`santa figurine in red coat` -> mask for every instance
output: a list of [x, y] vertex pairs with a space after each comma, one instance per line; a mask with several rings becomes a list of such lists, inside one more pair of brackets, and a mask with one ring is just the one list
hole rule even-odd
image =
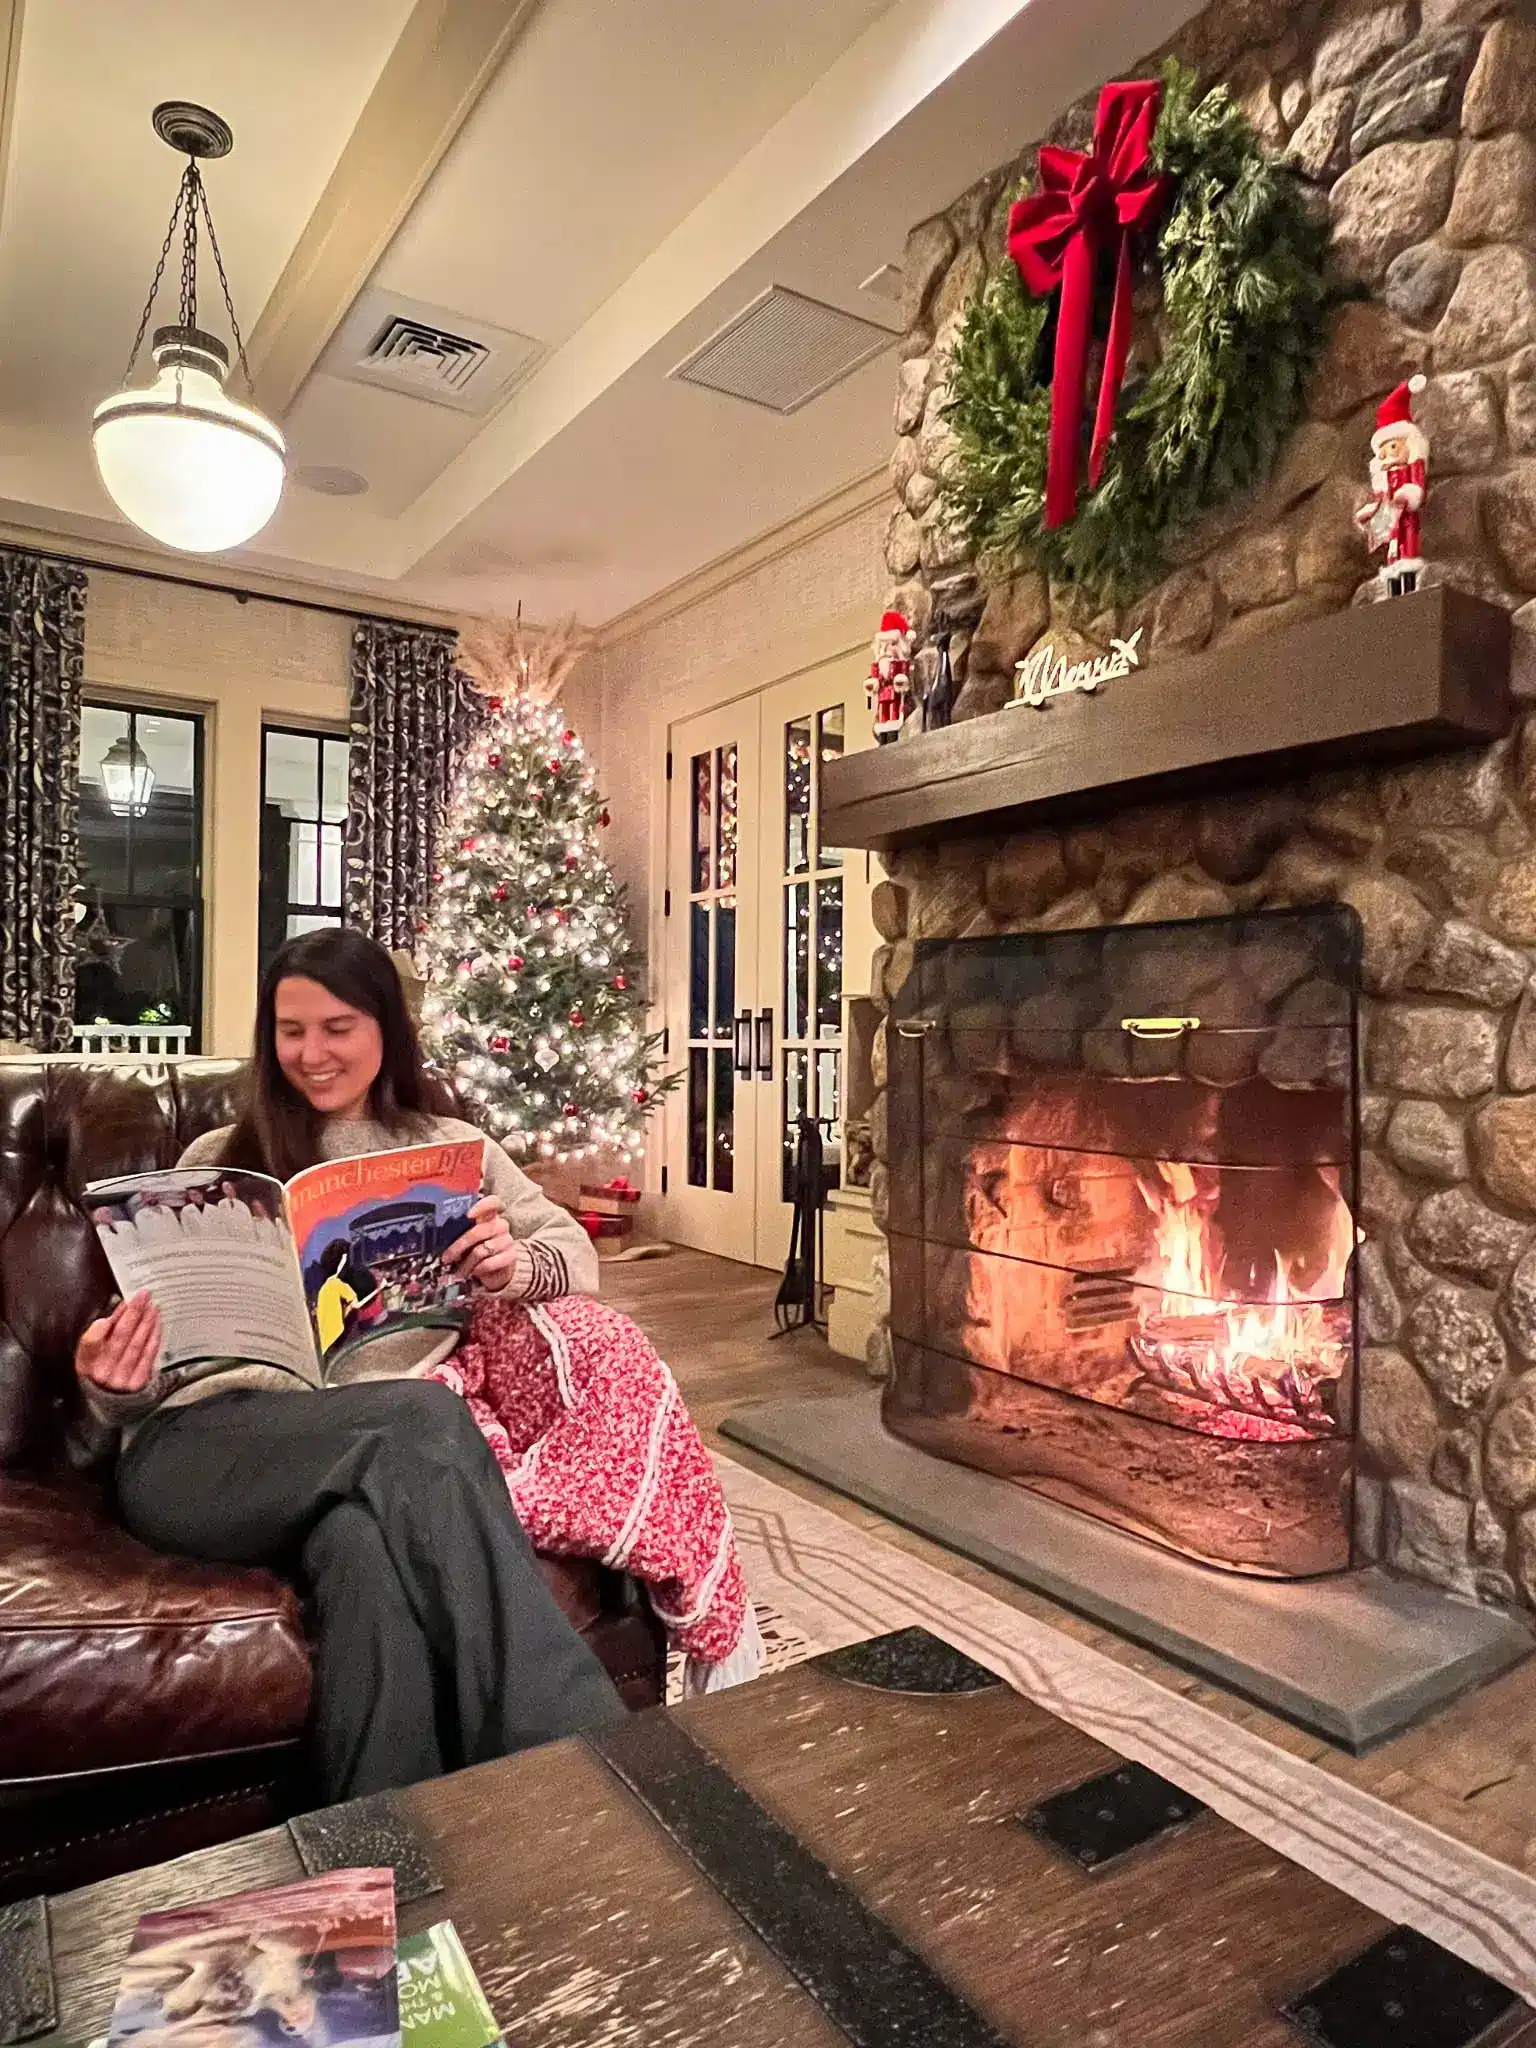
[[1412, 417], [1412, 396], [1425, 388], [1426, 378], [1419, 373], [1397, 386], [1378, 407], [1376, 428], [1371, 437], [1372, 459], [1369, 469], [1372, 501], [1356, 510], [1355, 519], [1364, 531], [1372, 552], [1385, 548], [1385, 560], [1379, 572], [1387, 595], [1394, 596], [1416, 590], [1423, 565], [1421, 545], [1421, 516], [1427, 490], [1428, 439]]
[[873, 716], [873, 730], [878, 744], [886, 744], [897, 739], [910, 706], [911, 661], [914, 639], [906, 617], [897, 610], [885, 611], [872, 647], [872, 661], [866, 681], [867, 700]]

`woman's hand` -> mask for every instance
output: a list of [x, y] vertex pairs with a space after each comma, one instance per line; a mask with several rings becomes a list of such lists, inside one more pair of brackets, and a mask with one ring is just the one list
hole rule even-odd
[[503, 1213], [502, 1199], [488, 1194], [468, 1211], [473, 1226], [443, 1252], [443, 1263], [490, 1292], [504, 1292], [520, 1275], [525, 1286], [532, 1265], [520, 1240], [513, 1237]]
[[155, 1374], [162, 1346], [162, 1321], [147, 1292], [142, 1291], [116, 1306], [108, 1315], [89, 1324], [78, 1339], [74, 1364], [79, 1379], [117, 1394], [142, 1391]]

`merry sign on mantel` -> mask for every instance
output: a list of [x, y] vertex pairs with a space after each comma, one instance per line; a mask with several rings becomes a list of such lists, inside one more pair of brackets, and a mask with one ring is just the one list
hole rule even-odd
[[1044, 642], [1016, 665], [1016, 678], [1011, 704], [1042, 708], [1057, 697], [1074, 692], [1096, 693], [1101, 683], [1123, 677], [1140, 665], [1139, 644], [1143, 629], [1138, 627], [1128, 639], [1111, 638], [1109, 652], [1089, 660], [1070, 663], [1056, 652], [1054, 642]]

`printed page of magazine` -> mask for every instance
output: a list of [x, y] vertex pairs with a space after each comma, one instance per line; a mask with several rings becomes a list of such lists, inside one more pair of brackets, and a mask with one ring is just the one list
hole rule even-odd
[[417, 1146], [320, 1164], [295, 1175], [287, 1186], [287, 1210], [325, 1373], [345, 1355], [381, 1336], [412, 1328], [462, 1328], [468, 1320], [471, 1287], [441, 1263], [444, 1249], [471, 1227], [469, 1212], [482, 1194], [484, 1142], [479, 1139]]
[[177, 1168], [95, 1182], [85, 1188], [84, 1203], [124, 1298], [146, 1289], [159, 1312], [165, 1337], [161, 1369], [191, 1380], [200, 1364], [234, 1358], [270, 1365], [292, 1373], [314, 1387], [320, 1384], [318, 1359], [282, 1186], [270, 1177], [234, 1168]]

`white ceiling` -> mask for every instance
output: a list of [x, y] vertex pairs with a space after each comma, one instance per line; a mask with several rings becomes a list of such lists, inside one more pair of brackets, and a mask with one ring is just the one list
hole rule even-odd
[[[669, 369], [772, 282], [890, 324], [894, 309], [858, 288], [881, 263], [900, 261], [906, 230], [1040, 130], [1064, 102], [1164, 38], [1191, 0], [622, 0], [540, 0], [387, 243], [366, 288], [439, 307], [469, 334], [484, 322], [534, 337], [544, 353], [507, 400], [482, 418], [343, 378], [345, 334], [323, 346], [284, 421], [294, 465], [341, 466], [368, 479], [366, 495], [334, 499], [291, 485], [276, 520], [235, 560], [336, 588], [465, 611], [575, 612], [597, 625], [872, 470], [888, 452], [893, 362], [885, 353], [789, 418], [667, 380]], [[173, 199], [179, 165], [149, 128], [150, 108], [166, 96], [205, 101], [231, 120], [237, 148], [205, 175], [243, 326], [250, 334], [324, 193], [412, 10], [408, 0], [26, 0], [0, 224], [0, 515], [64, 535], [139, 541], [104, 498], [89, 456], [90, 409], [118, 382]], [[495, 0], [421, 0], [444, 16], [494, 10]], [[203, 312], [218, 304], [212, 271], [200, 281]], [[174, 266], [157, 316], [173, 317]]]

